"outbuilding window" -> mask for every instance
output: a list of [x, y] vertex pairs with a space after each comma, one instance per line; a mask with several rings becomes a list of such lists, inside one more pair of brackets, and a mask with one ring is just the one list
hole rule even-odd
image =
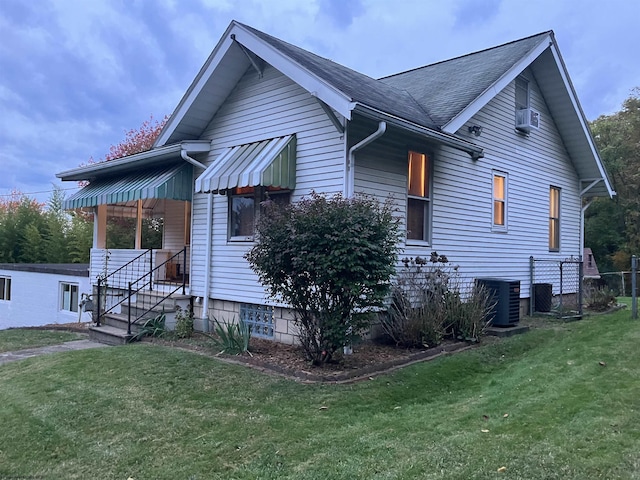
[[78, 284], [73, 284], [61, 282], [60, 285], [61, 298], [60, 301], [60, 310], [71, 312], [78, 312], [79, 303], [78, 298]]
[[0, 301], [11, 301], [11, 278], [9, 277], [0, 276]]

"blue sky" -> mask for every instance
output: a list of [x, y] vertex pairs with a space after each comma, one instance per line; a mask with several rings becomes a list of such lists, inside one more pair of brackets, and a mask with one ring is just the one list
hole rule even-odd
[[636, 48], [640, 43], [640, 0], [446, 0], [29, 0], [0, 0], [0, 158], [0, 196], [16, 188], [44, 202], [54, 184], [73, 189], [76, 185], [58, 182], [54, 173], [74, 168], [90, 158], [101, 159], [112, 145], [122, 141], [126, 130], [137, 127], [152, 115], [158, 119], [172, 112], [232, 18], [376, 78], [554, 29], [564, 59], [588, 120], [616, 112], [635, 86], [640, 86], [640, 56]]

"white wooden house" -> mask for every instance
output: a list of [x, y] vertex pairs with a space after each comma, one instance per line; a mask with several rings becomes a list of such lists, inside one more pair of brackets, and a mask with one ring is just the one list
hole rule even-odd
[[176, 262], [188, 276], [188, 288], [198, 319], [250, 315], [257, 333], [283, 341], [293, 341], [284, 309], [272, 307], [243, 256], [253, 244], [253, 221], [259, 201], [268, 190], [294, 202], [313, 190], [324, 194], [366, 192], [384, 200], [391, 194], [405, 222], [406, 234], [402, 247], [406, 256], [445, 254], [467, 278], [490, 276], [521, 280], [521, 299], [529, 298], [529, 257], [563, 258], [581, 255], [584, 210], [592, 197], [614, 195], [552, 32], [546, 32], [486, 50], [379, 79], [369, 77], [235, 21], [231, 23], [176, 108], [152, 150], [113, 161], [82, 167], [57, 174], [64, 181], [90, 180], [90, 184], [65, 202], [67, 208], [91, 208], [95, 213], [94, 247], [91, 254], [91, 279], [115, 268], [144, 251], [112, 251], [105, 262], [105, 238], [107, 215], [164, 216], [164, 248], [144, 259], [155, 264], [186, 247], [185, 262]]
[[39, 326], [51, 324], [60, 324], [91, 321], [90, 312], [83, 312], [80, 306], [83, 294], [91, 294], [91, 284], [89, 278], [89, 264], [13, 264], [0, 264], [0, 330], [10, 328]]

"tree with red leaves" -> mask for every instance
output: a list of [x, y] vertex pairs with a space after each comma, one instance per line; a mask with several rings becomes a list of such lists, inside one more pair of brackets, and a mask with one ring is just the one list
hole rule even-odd
[[138, 153], [150, 150], [169, 117], [165, 116], [161, 121], [155, 120], [151, 114], [149, 119], [144, 121], [138, 129], [132, 129], [125, 132], [125, 139], [116, 145], [111, 146], [109, 152], [105, 155], [103, 159], [98, 160], [97, 162], [90, 158], [89, 163], [94, 163], [113, 160]]

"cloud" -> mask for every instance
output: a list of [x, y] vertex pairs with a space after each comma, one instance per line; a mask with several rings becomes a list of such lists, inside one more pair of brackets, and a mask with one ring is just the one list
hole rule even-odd
[[137, 127], [152, 114], [156, 119], [171, 113], [233, 18], [376, 78], [503, 43], [553, 28], [573, 82], [589, 119], [618, 110], [632, 88], [640, 83], [640, 67], [636, 50], [640, 37], [636, 24], [640, 14], [640, 3], [624, 0], [574, 0], [570, 1], [538, 0], [525, 4], [509, 0], [407, 0], [392, 2], [373, 0], [277, 0], [133, 0], [128, 2], [60, 0], [1, 0], [0, 5], [0, 113], [0, 192], [17, 186], [26, 191], [48, 190], [56, 172], [73, 168], [90, 157], [99, 158], [124, 137], [124, 131]]

